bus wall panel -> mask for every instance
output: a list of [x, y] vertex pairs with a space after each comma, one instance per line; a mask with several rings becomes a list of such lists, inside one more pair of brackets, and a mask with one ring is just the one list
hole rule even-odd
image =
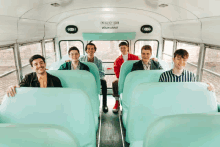
[[202, 42], [201, 35], [201, 25], [200, 21], [196, 20], [189, 20], [187, 21], [182, 21], [167, 23], [162, 23], [162, 33], [164, 38], [172, 38], [171, 34], [173, 31], [173, 39], [174, 39], [192, 42]]
[[20, 21], [19, 19], [18, 28], [18, 42], [25, 42], [38, 41], [43, 39], [44, 35], [44, 26], [45, 22], [41, 21], [25, 19], [21, 19]]
[[[69, 38], [73, 39], [74, 38], [81, 38], [83, 32], [84, 33], [106, 33], [127, 32], [136, 32], [136, 36], [135, 40], [138, 39], [158, 38], [158, 36], [161, 36], [161, 28], [159, 23], [153, 19], [149, 17], [142, 15], [129, 14], [129, 16], [126, 14], [95, 14], [97, 15], [91, 14], [86, 14], [84, 15], [80, 15], [71, 17], [62, 21], [62, 22], [58, 24], [57, 30], [57, 34], [59, 38]], [[75, 34], [70, 34], [66, 33], [65, 28], [69, 25], [74, 25], [78, 27], [78, 32]], [[148, 25], [146, 24], [153, 26], [153, 30], [151, 33], [147, 34], [148, 33], [145, 34], [140, 31], [141, 26], [144, 25]], [[102, 22], [119, 22], [119, 24], [111, 25], [103, 25]]]
[[220, 45], [219, 37], [220, 35], [220, 17], [211, 17], [213, 18], [209, 18], [201, 19], [202, 23], [202, 38], [204, 43], [209, 44], [216, 45]]
[[44, 38], [46, 39], [50, 39], [56, 37], [57, 29], [56, 30], [57, 27], [55, 23], [45, 23], [45, 34]]
[[17, 36], [17, 20], [19, 19], [12, 17], [0, 16], [1, 21], [0, 22], [0, 44], [8, 44], [10, 41], [10, 43], [12, 42], [16, 42]]

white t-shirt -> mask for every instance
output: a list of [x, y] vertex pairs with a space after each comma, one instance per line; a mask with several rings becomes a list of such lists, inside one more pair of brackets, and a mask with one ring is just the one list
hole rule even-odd
[[128, 54], [124, 55], [122, 55], [124, 60], [125, 63], [128, 59]]

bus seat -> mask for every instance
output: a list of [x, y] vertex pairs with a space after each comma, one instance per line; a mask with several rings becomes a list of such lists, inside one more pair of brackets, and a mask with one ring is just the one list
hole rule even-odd
[[164, 71], [165, 70], [166, 71], [172, 69], [174, 67], [170, 67], [168, 63], [163, 60], [159, 59], [158, 60], [158, 61], [162, 67]]
[[14, 147], [19, 147], [17, 146], [24, 147], [49, 147], [47, 146], [59, 147], [63, 146], [68, 147], [80, 147], [79, 143], [76, 137], [70, 131], [63, 127], [55, 125], [34, 124], [0, 124], [0, 141], [1, 146]]
[[[124, 64], [123, 62], [120, 72], [119, 81], [118, 85], [119, 87], [119, 94], [123, 93], [125, 79], [128, 74], [130, 73], [134, 63], [140, 60], [133, 60], [131, 61], [126, 61]], [[165, 61], [161, 60], [158, 59], [158, 63], [159, 61], [164, 70], [170, 69], [169, 66]]]
[[100, 103], [97, 91], [96, 82], [94, 77], [90, 72], [81, 70], [50, 70], [46, 72], [58, 77], [61, 81], [63, 87], [66, 88], [73, 88], [80, 89], [86, 92], [88, 95], [91, 101], [92, 107], [94, 114], [96, 127], [98, 130], [98, 125], [99, 109]]
[[89, 62], [81, 62], [85, 64], [89, 67], [91, 73], [92, 73], [95, 78], [97, 86], [98, 94], [100, 94], [101, 90], [101, 83], [99, 73], [98, 67], [93, 63]]
[[158, 82], [159, 80], [160, 75], [165, 71], [163, 70], [140, 70], [138, 71], [134, 71], [129, 73], [126, 78], [125, 81], [124, 88], [122, 96], [122, 109], [123, 107], [122, 116], [123, 124], [126, 129], [127, 115], [132, 95], [132, 93], [135, 87], [141, 83], [147, 83], [154, 82]]
[[118, 84], [119, 94], [123, 93], [123, 91], [125, 79], [128, 73], [130, 73], [133, 66], [133, 63], [137, 62], [139, 60], [134, 60], [130, 61], [127, 61], [122, 64], [120, 71], [119, 81]]
[[185, 114], [183, 115], [175, 115], [162, 117], [153, 122], [149, 127], [147, 132], [145, 136], [144, 137], [144, 142], [143, 146], [146, 147], [162, 147], [160, 146], [169, 147], [214, 147], [219, 146], [220, 134], [220, 115], [218, 114]]
[[[100, 86], [101, 88], [101, 85], [99, 73], [97, 66], [93, 63], [87, 62], [81, 62], [85, 64], [89, 67], [91, 73], [92, 73], [95, 78], [97, 86], [97, 91], [99, 95], [101, 91]], [[59, 61], [54, 63], [50, 66], [49, 70], [58, 70], [60, 66], [64, 63], [65, 63], [65, 59], [64, 61]]]
[[137, 141], [143, 141], [144, 133], [146, 132], [149, 125], [151, 123], [157, 118], [163, 116], [181, 114], [204, 113], [212, 113], [218, 111], [215, 93], [207, 90], [207, 84], [198, 82], [190, 83], [192, 82], [174, 83], [170, 82], [164, 83], [158, 82], [156, 83], [144, 83], [140, 84], [134, 89], [131, 100], [127, 118], [126, 139], [127, 142], [131, 143], [131, 147]]
[[91, 101], [87, 94], [83, 91], [79, 89], [65, 88], [33, 88], [27, 87], [25, 88], [16, 88], [17, 94], [13, 97], [6, 98], [3, 102], [0, 107], [0, 123], [26, 124], [47, 124], [58, 125], [67, 129], [76, 137], [79, 142], [80, 146], [96, 147], [96, 134], [94, 118], [94, 113], [92, 113]]

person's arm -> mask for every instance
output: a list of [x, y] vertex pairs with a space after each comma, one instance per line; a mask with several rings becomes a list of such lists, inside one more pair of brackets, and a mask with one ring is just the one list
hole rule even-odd
[[114, 63], [114, 71], [117, 78], [119, 78], [120, 68], [120, 67], [118, 63], [117, 58], [116, 61]]
[[158, 69], [163, 69], [163, 68], [159, 62], [157, 62], [158, 64]]
[[164, 79], [163, 74], [161, 74], [159, 80], [159, 82], [164, 82]]
[[206, 88], [210, 91], [215, 92], [215, 88], [213, 84], [211, 83], [207, 83], [209, 86]]
[[8, 87], [8, 88], [6, 92], [8, 97], [11, 97], [9, 96], [14, 97], [16, 93], [16, 88], [17, 88], [21, 87], [18, 85], [14, 85], [16, 86], [12, 86]]
[[57, 78], [53, 81], [55, 82], [54, 87], [62, 87], [62, 86], [61, 82], [59, 78]]
[[63, 64], [59, 67], [58, 71], [59, 70], [65, 70], [67, 67], [67, 63], [69, 62], [67, 62]]

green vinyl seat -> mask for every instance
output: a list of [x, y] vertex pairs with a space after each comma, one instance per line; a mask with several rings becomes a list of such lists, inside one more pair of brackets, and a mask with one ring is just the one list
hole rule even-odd
[[87, 93], [79, 89], [67, 88], [16, 88], [17, 94], [13, 97], [6, 97], [2, 103], [0, 107], [0, 124], [8, 123], [15, 124], [38, 124], [57, 125], [66, 128], [76, 137], [79, 142], [80, 146], [85, 147], [96, 147], [96, 128], [94, 118], [94, 113], [92, 112], [92, 108], [91, 101]]
[[63, 88], [73, 88], [80, 89], [84, 91], [88, 94], [89, 97], [91, 102], [95, 120], [96, 127], [98, 130], [98, 125], [99, 109], [100, 103], [99, 98], [97, 93], [97, 89], [96, 82], [94, 77], [90, 72], [82, 70], [48, 70], [47, 72], [53, 75], [58, 77], [61, 81]]
[[[87, 65], [89, 67], [90, 71], [95, 78], [97, 87], [97, 92], [99, 95], [101, 90], [100, 86], [101, 88], [101, 83], [99, 73], [98, 67], [93, 63], [89, 62], [81, 62]], [[58, 70], [60, 66], [64, 63], [65, 63], [66, 57], [65, 60], [61, 60], [52, 64], [49, 69], [50, 70]]]
[[163, 70], [137, 70], [139, 71], [134, 71], [129, 73], [126, 78], [124, 84], [124, 88], [122, 96], [122, 98], [121, 102], [123, 110], [122, 113], [122, 118], [124, 127], [126, 128], [127, 116], [129, 108], [132, 95], [132, 93], [135, 87], [141, 83], [145, 83], [158, 82], [159, 80], [160, 75], [165, 71]]
[[143, 146], [146, 147], [163, 147], [161, 146], [168, 147], [215, 147], [219, 146], [220, 134], [220, 114], [184, 114], [180, 115], [174, 115], [161, 117], [153, 122], [148, 128], [148, 129], [145, 136], [144, 137], [144, 142]]
[[46, 147], [50, 146], [57, 147], [80, 147], [79, 143], [76, 137], [68, 130], [63, 127], [55, 125], [34, 124], [0, 124], [0, 146], [3, 147], [19, 147], [17, 146], [24, 147]]
[[126, 133], [126, 141], [129, 142], [131, 147], [135, 147], [138, 144], [143, 144], [143, 140], [145, 132], [147, 131], [150, 124], [156, 119], [162, 116], [182, 114], [205, 113], [212, 113], [218, 111], [215, 93], [207, 90], [207, 84], [203, 83], [196, 82], [192, 83], [190, 82], [176, 83], [167, 82], [169, 83], [162, 83], [158, 82], [156, 83], [144, 83], [140, 84], [134, 89], [130, 103], [130, 106], [128, 111]]

